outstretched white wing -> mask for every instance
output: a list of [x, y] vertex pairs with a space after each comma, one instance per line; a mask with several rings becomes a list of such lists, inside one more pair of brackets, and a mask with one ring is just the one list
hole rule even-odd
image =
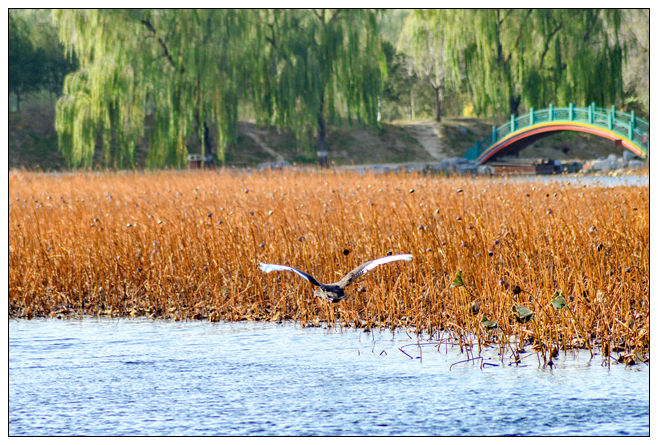
[[362, 273], [365, 273], [380, 265], [390, 262], [402, 260], [407, 261], [412, 261], [412, 254], [398, 254], [400, 255], [395, 255], [384, 257], [377, 259], [371, 261], [365, 264]]
[[402, 260], [407, 261], [412, 261], [412, 255], [408, 254], [401, 254], [397, 255], [392, 255], [369, 261], [359, 266], [350, 272], [337, 283], [343, 288], [350, 284], [359, 277], [369, 271], [378, 266], [389, 262]]
[[283, 265], [274, 264], [260, 263], [260, 269], [265, 272], [268, 273], [275, 271], [290, 271], [294, 272], [303, 278], [307, 280], [317, 287], [322, 285], [312, 276], [306, 273], [292, 267]]

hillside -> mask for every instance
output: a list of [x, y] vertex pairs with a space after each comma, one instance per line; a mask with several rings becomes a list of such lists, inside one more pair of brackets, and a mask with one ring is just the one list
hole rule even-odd
[[[463, 156], [467, 149], [487, 135], [491, 128], [491, 121], [466, 118], [447, 118], [439, 124], [431, 120], [407, 121], [384, 123], [379, 131], [358, 126], [331, 127], [328, 133], [327, 142], [330, 163], [336, 165], [418, 162], [424, 162]], [[57, 139], [53, 124], [54, 112], [52, 106], [45, 107], [32, 105], [18, 112], [9, 112], [9, 169], [65, 170], [64, 158], [56, 149]], [[227, 149], [226, 160], [227, 166], [248, 167], [268, 162], [286, 161], [292, 164], [315, 164], [317, 160], [315, 152], [302, 150], [291, 133], [256, 126], [253, 122], [239, 122], [237, 143]], [[594, 136], [572, 133], [562, 133], [539, 141], [520, 153], [521, 158], [577, 159], [594, 159], [620, 153], [612, 142]], [[146, 154], [143, 148], [137, 152], [138, 169], [144, 166]], [[100, 163], [100, 153], [97, 157]]]

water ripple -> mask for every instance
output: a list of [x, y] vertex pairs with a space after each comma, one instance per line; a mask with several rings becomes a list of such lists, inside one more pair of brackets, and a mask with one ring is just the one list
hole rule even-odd
[[156, 435], [486, 435], [649, 435], [648, 365], [629, 369], [619, 365], [607, 369], [589, 360], [589, 354], [562, 358], [551, 371], [535, 366], [518, 367], [500, 366], [483, 368], [468, 363], [450, 369], [450, 365], [464, 358], [458, 352], [423, 348], [421, 360], [411, 360], [397, 348], [408, 343], [387, 332], [369, 333], [297, 328], [290, 324], [238, 323], [176, 323], [139, 320], [78, 320], [9, 320], [9, 435]]

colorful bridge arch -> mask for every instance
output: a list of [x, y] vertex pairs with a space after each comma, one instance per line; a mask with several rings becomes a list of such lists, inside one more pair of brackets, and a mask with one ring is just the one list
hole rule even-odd
[[568, 108], [556, 108], [551, 105], [545, 109], [536, 111], [531, 108], [530, 113], [519, 117], [512, 115], [509, 122], [497, 127], [492, 127], [492, 133], [485, 139], [477, 143], [467, 151], [465, 157], [482, 164], [503, 155], [517, 153], [539, 139], [560, 131], [577, 131], [597, 135], [614, 141], [618, 145], [632, 152], [642, 158], [647, 158], [649, 153], [649, 123], [642, 119], [638, 118], [632, 113], [628, 114], [615, 110], [614, 106], [610, 109], [598, 108], [593, 104], [585, 108], [577, 108], [571, 103]]

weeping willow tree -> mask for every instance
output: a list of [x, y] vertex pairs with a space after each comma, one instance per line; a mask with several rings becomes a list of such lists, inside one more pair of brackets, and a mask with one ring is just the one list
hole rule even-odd
[[135, 146], [143, 140], [148, 141], [148, 167], [181, 166], [186, 160], [187, 148], [191, 140], [199, 141], [201, 155], [212, 148], [210, 128], [216, 129], [217, 158], [223, 162], [226, 147], [236, 140], [239, 100], [250, 100], [260, 121], [293, 130], [302, 143], [314, 134], [320, 151], [326, 151], [326, 125], [341, 116], [375, 125], [385, 69], [379, 38], [377, 13], [368, 10], [59, 10], [53, 15], [68, 53], [79, 61], [80, 69], [66, 78], [62, 97], [57, 106], [56, 125], [60, 147], [70, 166], [92, 166], [97, 145], [101, 148], [105, 165], [112, 167], [135, 166]]
[[619, 40], [620, 14], [619, 10], [578, 9], [556, 10], [546, 9], [532, 10], [514, 9], [414, 11], [407, 20], [418, 25], [405, 27], [406, 37], [417, 50], [411, 53], [420, 58], [428, 45], [424, 37], [428, 31], [434, 34], [435, 53], [443, 54], [434, 68], [434, 73], [443, 73], [445, 82], [462, 89], [470, 100], [477, 114], [504, 112], [517, 114], [521, 105], [527, 107], [572, 102], [584, 104], [593, 101], [601, 103], [614, 103], [622, 94], [622, 72], [623, 50]]
[[240, 44], [248, 34], [249, 27], [248, 12], [241, 10], [59, 10], [54, 12], [54, 20], [60, 31], [60, 38], [69, 54], [74, 54], [81, 67], [65, 79], [62, 97], [57, 104], [56, 123], [60, 148], [70, 166], [91, 167], [97, 144], [101, 147], [105, 166], [118, 168], [135, 166], [135, 146], [144, 138], [148, 141], [147, 166], [181, 166], [186, 161], [188, 140], [193, 136], [199, 139], [202, 155], [209, 146], [209, 125], [216, 126], [218, 135], [218, 159], [223, 160], [223, 148], [236, 139], [237, 103], [239, 94], [244, 87], [244, 70], [249, 66], [249, 54], [243, 51]]
[[437, 9], [421, 14], [417, 11], [407, 17], [398, 41], [398, 49], [408, 55], [408, 69], [410, 73], [414, 73], [421, 79], [429, 84], [434, 92], [435, 120], [440, 123], [442, 116], [442, 109], [443, 95], [446, 88], [446, 65], [444, 61], [444, 55], [443, 34], [436, 31], [434, 24], [437, 18], [432, 16], [437, 16]]
[[309, 133], [315, 136], [317, 151], [322, 152], [327, 151], [326, 142], [327, 125], [340, 117], [373, 125], [377, 125], [379, 101], [386, 75], [386, 64], [380, 41], [378, 12], [369, 10], [264, 10], [258, 12], [255, 44], [259, 50], [258, 70], [253, 73], [252, 95], [256, 111], [260, 120], [283, 128], [293, 129], [299, 141], [309, 147]]

